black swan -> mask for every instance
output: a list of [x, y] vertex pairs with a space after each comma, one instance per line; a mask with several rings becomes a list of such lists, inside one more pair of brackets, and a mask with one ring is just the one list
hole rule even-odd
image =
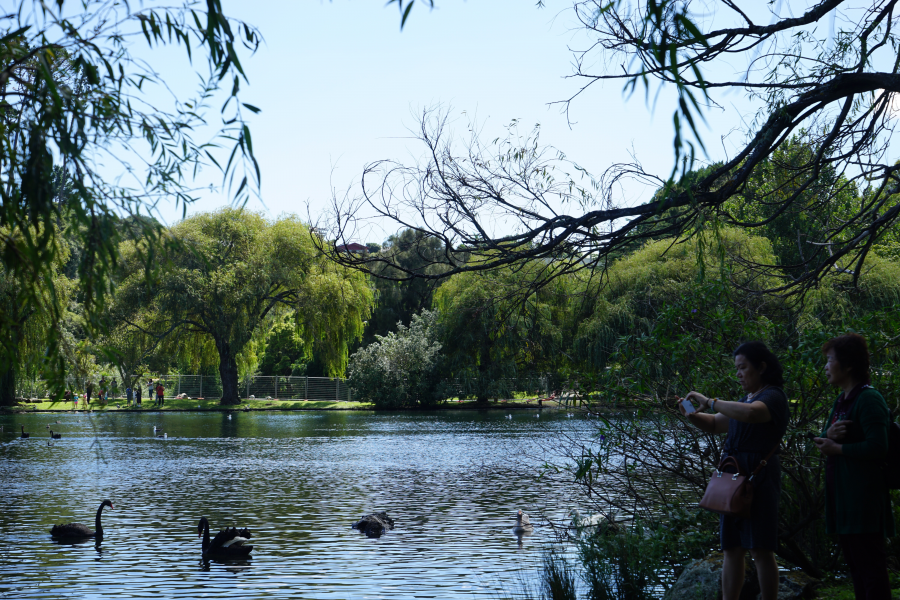
[[52, 439], [61, 439], [61, 434], [59, 433], [54, 433], [52, 429], [50, 431], [50, 435]]
[[21, 428], [22, 433], [21, 434], [21, 438], [24, 439], [28, 439], [30, 436], [30, 434], [25, 432], [24, 429], [24, 425], [22, 425]]
[[104, 500], [99, 507], [96, 514], [95, 522], [96, 532], [90, 529], [84, 525], [79, 523], [72, 523], [60, 525], [55, 525], [50, 531], [52, 537], [58, 539], [74, 539], [97, 538], [98, 540], [103, 538], [103, 530], [101, 524], [101, 515], [104, 507], [114, 508], [113, 503], [109, 500]]
[[239, 559], [248, 558], [253, 549], [253, 545], [243, 545], [253, 536], [248, 529], [227, 528], [222, 530], [210, 541], [208, 520], [202, 516], [198, 525], [198, 537], [203, 536], [202, 549], [202, 556], [204, 560], [212, 558], [217, 559]]

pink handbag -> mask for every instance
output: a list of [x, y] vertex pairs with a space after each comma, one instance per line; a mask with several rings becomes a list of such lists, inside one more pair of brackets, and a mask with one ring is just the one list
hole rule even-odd
[[[750, 476], [740, 472], [740, 467], [734, 456], [723, 459], [709, 483], [699, 506], [706, 509], [723, 515], [747, 518], [751, 516], [753, 496], [753, 479], [767, 463], [777, 449], [777, 445], [759, 464]], [[724, 472], [725, 467], [734, 467], [735, 473]]]

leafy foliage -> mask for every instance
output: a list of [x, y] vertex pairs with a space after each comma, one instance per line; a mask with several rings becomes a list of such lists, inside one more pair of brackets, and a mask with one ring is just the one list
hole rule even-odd
[[398, 324], [397, 330], [385, 336], [377, 336], [377, 341], [359, 350], [351, 356], [348, 370], [354, 395], [360, 400], [371, 402], [381, 408], [416, 407], [432, 405], [446, 397], [446, 392], [440, 383], [443, 376], [442, 367], [441, 345], [437, 337], [437, 314], [432, 311], [424, 311], [413, 317], [409, 326]]
[[391, 264], [397, 264], [400, 268], [428, 274], [439, 274], [446, 268], [439, 263], [441, 248], [438, 240], [411, 229], [406, 229], [388, 238], [382, 250], [381, 246], [375, 251], [385, 257], [385, 262], [373, 263], [371, 274], [376, 293], [376, 305], [371, 318], [368, 322], [363, 340], [364, 345], [374, 341], [376, 335], [383, 336], [394, 329], [398, 323], [409, 324], [414, 314], [431, 307], [434, 290], [437, 286], [437, 282], [420, 278], [409, 281], [398, 281], [394, 278], [402, 272]]
[[536, 261], [521, 268], [503, 269], [488, 273], [465, 273], [452, 277], [436, 291], [434, 303], [440, 315], [441, 334], [447, 359], [448, 375], [460, 380], [463, 395], [485, 400], [490, 397], [509, 397], [510, 391], [503, 382], [510, 378], [522, 378], [566, 364], [562, 353], [564, 347], [563, 334], [567, 321], [571, 279], [559, 278], [522, 301], [519, 292], [537, 272], [549, 267]]
[[[557, 267], [539, 274], [550, 279], [581, 270], [597, 273], [641, 242], [690, 236], [722, 224], [746, 230], [768, 228], [778, 260], [749, 264], [767, 281], [771, 293], [800, 296], [816, 287], [834, 269], [851, 271], [856, 285], [872, 252], [886, 240], [896, 249], [894, 229], [900, 216], [898, 165], [891, 139], [895, 130], [894, 97], [900, 90], [896, 69], [900, 37], [891, 25], [896, 7], [894, 0], [878, 0], [863, 10], [839, 0], [822, 0], [796, 16], [779, 4], [747, 8], [727, 0], [702, 3], [668, 0], [637, 3], [621, 0], [575, 0], [574, 12], [592, 41], [574, 55], [575, 76], [584, 80], [584, 88], [562, 103], [568, 105], [597, 82], [620, 81], [628, 95], [642, 88], [647, 94], [674, 91], [674, 166], [662, 175], [647, 171], [638, 158], [610, 166], [600, 177], [593, 177], [559, 150], [540, 144], [538, 129], [521, 136], [513, 122], [507, 135], [487, 143], [478, 138], [479, 126], [469, 125], [470, 139], [457, 140], [449, 130], [447, 115], [441, 108], [423, 111], [417, 133], [423, 147], [423, 160], [416, 165], [381, 159], [365, 166], [358, 193], [334, 203], [331, 238], [339, 245], [370, 222], [388, 220], [438, 238], [444, 251], [445, 277], [545, 261]], [[724, 103], [720, 90], [749, 95], [760, 108], [732, 153], [700, 170], [695, 160], [703, 145], [697, 124], [708, 107]], [[328, 248], [336, 262], [359, 269], [368, 269], [376, 257], [343, 255]], [[828, 23], [835, 24], [832, 37], [819, 34]], [[648, 192], [638, 203], [633, 200], [639, 186]], [[733, 77], [735, 59], [746, 65]], [[407, 271], [403, 277], [435, 277]], [[528, 289], [540, 288], [544, 280], [538, 279]]]
[[[573, 475], [601, 510], [625, 510], [652, 522], [682, 506], [697, 503], [720, 456], [721, 440], [688, 425], [677, 412], [674, 399], [692, 390], [734, 401], [741, 395], [733, 380], [731, 351], [745, 340], [762, 339], [778, 354], [787, 374], [785, 389], [790, 401], [790, 424], [781, 450], [782, 489], [779, 556], [816, 576], [835, 565], [835, 543], [824, 534], [823, 460], [803, 433], [820, 431], [833, 399], [823, 372], [822, 342], [845, 330], [857, 330], [868, 338], [873, 352], [874, 385], [889, 398], [897, 398], [900, 383], [895, 366], [898, 356], [894, 334], [900, 327], [892, 295], [898, 291], [897, 280], [875, 274], [867, 284], [864, 274], [860, 287], [871, 289], [867, 294], [839, 292], [844, 275], [828, 281], [835, 289], [830, 297], [843, 296], [844, 310], [828, 311], [829, 301], [805, 306], [771, 305], [741, 297], [728, 281], [709, 281], [694, 285], [692, 293], [674, 294], [658, 306], [645, 326], [620, 336], [609, 359], [610, 368], [599, 373], [595, 384], [599, 394], [598, 416], [602, 416], [594, 441], [567, 446]], [[715, 519], [698, 520], [699, 532], [714, 537]], [[626, 406], [631, 413], [604, 416], [602, 406]]]
[[333, 376], [344, 372], [350, 342], [362, 335], [363, 322], [370, 312], [373, 297], [363, 275], [346, 271], [322, 259], [311, 240], [312, 232], [295, 217], [287, 216], [271, 223], [260, 214], [234, 209], [222, 209], [216, 212], [192, 216], [172, 228], [170, 235], [180, 243], [168, 253], [166, 269], [161, 269], [150, 287], [146, 286], [139, 256], [145, 250], [140, 243], [127, 242], [122, 250], [123, 261], [122, 278], [112, 319], [131, 334], [160, 339], [178, 340], [178, 345], [193, 337], [214, 345], [223, 386], [223, 403], [237, 403], [238, 360], [256, 336], [263, 336], [262, 325], [281, 308], [288, 310], [296, 334], [312, 349]]
[[[65, 250], [60, 224], [66, 224], [65, 237], [78, 239], [81, 251], [76, 268], [83, 326], [90, 332], [99, 332], [122, 237], [114, 225], [121, 215], [137, 215], [164, 197], [186, 205], [193, 200], [191, 175], [206, 167], [218, 170], [238, 203], [258, 186], [259, 176], [246, 115], [259, 109], [240, 101], [240, 84], [247, 81], [238, 55], [241, 48], [254, 51], [260, 39], [253, 27], [227, 19], [218, 0], [201, 3], [189, 0], [165, 6], [155, 2], [133, 9], [129, 4], [92, 0], [77, 3], [19, 0], [6, 13], [0, 37], [0, 170], [4, 175], [0, 193], [0, 258], [4, 272], [17, 283], [21, 302], [27, 303], [49, 325], [46, 343], [49, 356], [59, 356], [66, 303], [53, 290], [58, 265]], [[207, 67], [195, 97], [167, 100], [168, 87], [153, 62], [154, 49], [164, 46], [181, 47], [187, 62]], [[220, 89], [226, 100], [221, 106], [222, 126], [210, 138], [198, 139], [200, 130], [208, 130], [208, 115]], [[141, 235], [160, 241], [160, 229], [145, 221]], [[60, 385], [63, 363], [57, 359], [46, 366]], [[11, 364], [17, 358], [6, 347], [0, 356], [0, 368]], [[150, 62], [136, 49], [142, 40], [149, 50]], [[13, 334], [9, 328], [0, 331], [3, 338]]]

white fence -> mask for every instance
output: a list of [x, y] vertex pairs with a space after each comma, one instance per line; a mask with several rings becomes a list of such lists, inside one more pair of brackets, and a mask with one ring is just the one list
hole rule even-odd
[[[285, 400], [351, 401], [352, 395], [346, 380], [337, 378], [279, 376], [254, 376], [239, 381], [239, 393], [244, 400], [251, 397]], [[222, 388], [220, 378], [216, 376], [170, 374], [153, 376], [153, 385], [160, 381], [165, 389], [165, 396], [170, 398], [183, 393], [192, 398], [221, 398]], [[50, 395], [46, 385], [42, 380], [20, 380], [17, 384], [16, 395], [31, 398], [46, 398]], [[103, 382], [111, 399], [125, 398], [125, 386], [115, 378], [107, 378]], [[69, 377], [67, 381], [67, 388], [80, 393], [85, 391], [89, 379]], [[143, 400], [150, 397], [149, 377], [140, 377], [136, 386], [140, 386]], [[102, 386], [100, 377], [90, 378], [93, 385], [93, 396], [97, 396]]]

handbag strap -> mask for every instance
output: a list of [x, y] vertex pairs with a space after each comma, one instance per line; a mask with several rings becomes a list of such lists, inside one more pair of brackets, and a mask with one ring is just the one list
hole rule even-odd
[[776, 443], [772, 450], [763, 458], [754, 470], [748, 480], [752, 480], [759, 472], [762, 468], [766, 466], [768, 461], [774, 454], [777, 450], [780, 444]]
[[[760, 470], [768, 464], [768, 460], [772, 457], [777, 450], [780, 444], [776, 444], [772, 449], [760, 462], [750, 475], [748, 481], [753, 479], [758, 474]], [[721, 471], [727, 461], [733, 461], [740, 473], [740, 466], [736, 459], [732, 456], [722, 459], [716, 471]]]

